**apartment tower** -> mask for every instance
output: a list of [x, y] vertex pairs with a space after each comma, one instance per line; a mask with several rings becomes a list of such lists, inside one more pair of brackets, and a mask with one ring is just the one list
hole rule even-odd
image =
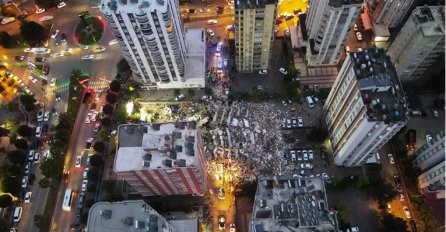
[[426, 71], [440, 55], [444, 55], [445, 43], [445, 6], [423, 6], [415, 8], [392, 44], [391, 44], [387, 53], [391, 58], [395, 65], [399, 78], [403, 81], [408, 81], [416, 79], [422, 76]]
[[334, 161], [337, 166], [358, 166], [368, 163], [378, 161], [377, 151], [405, 125], [408, 119], [404, 92], [393, 65], [384, 50], [368, 48], [361, 52], [351, 53], [346, 58], [327, 99], [324, 108], [330, 139], [334, 152]]
[[236, 67], [239, 72], [249, 73], [258, 70], [268, 69], [269, 62], [272, 51], [272, 43], [274, 39], [274, 29], [276, 17], [276, 10], [277, 2], [274, 0], [239, 0], [235, 2], [235, 43]]
[[[181, 19], [178, 2], [173, 0], [158, 0], [154, 1], [140, 0], [103, 0], [100, 9], [103, 13], [122, 50], [124, 57], [129, 64], [132, 70], [134, 79], [142, 84], [142, 87], [149, 89], [192, 88], [204, 87], [204, 68], [205, 41], [204, 34], [202, 29], [191, 29], [186, 32]], [[193, 68], [186, 69], [191, 65]]]
[[309, 66], [334, 65], [338, 63], [346, 41], [351, 29], [355, 23], [359, 14], [362, 2], [361, 0], [312, 0], [307, 12], [306, 27], [309, 37], [309, 49], [307, 49], [307, 60]]
[[385, 24], [388, 28], [392, 28], [398, 26], [402, 22], [404, 18], [410, 10], [415, 0], [366, 0], [367, 7], [369, 15], [374, 22], [378, 24]]
[[195, 121], [189, 122], [176, 122], [157, 124], [125, 124], [118, 127], [118, 145], [114, 165], [114, 171], [117, 175], [119, 179], [126, 181], [136, 192], [144, 196], [175, 195], [203, 195], [207, 189], [206, 169], [206, 162], [200, 133]]

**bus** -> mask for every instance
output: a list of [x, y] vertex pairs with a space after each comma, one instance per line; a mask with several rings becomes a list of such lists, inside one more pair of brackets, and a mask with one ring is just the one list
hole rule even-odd
[[222, 46], [221, 48], [222, 45], [220, 41], [217, 45], [216, 51], [215, 54], [217, 56], [221, 56], [221, 54]]
[[71, 210], [71, 206], [73, 198], [74, 191], [73, 191], [69, 188], [67, 188], [65, 192], [64, 198], [63, 201], [62, 209], [66, 211], [70, 211]]

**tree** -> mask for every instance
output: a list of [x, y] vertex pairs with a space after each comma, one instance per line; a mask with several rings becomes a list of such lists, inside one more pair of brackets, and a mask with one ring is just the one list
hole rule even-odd
[[107, 115], [113, 115], [114, 107], [112, 105], [108, 104], [106, 104], [103, 108], [103, 113]]
[[296, 88], [295, 95], [297, 99], [302, 99], [304, 97], [304, 93], [302, 89], [300, 88]]
[[20, 96], [20, 101], [25, 107], [27, 111], [32, 111], [34, 108], [34, 100], [35, 100], [34, 96], [26, 94]]
[[14, 143], [15, 147], [19, 149], [26, 150], [27, 150], [29, 146], [28, 147], [28, 143], [27, 140], [23, 139], [17, 139]]
[[21, 181], [19, 178], [15, 178], [4, 176], [1, 180], [1, 191], [3, 192], [10, 193], [14, 195], [18, 195], [22, 189], [21, 186]]
[[115, 182], [114, 181], [110, 181], [110, 180], [108, 181], [103, 181], [102, 184], [102, 189], [108, 193], [112, 193], [114, 190], [115, 186]]
[[205, 94], [208, 95], [212, 95], [213, 93], [211, 88], [205, 88]]
[[244, 181], [246, 182], [242, 182], [240, 187], [241, 189], [241, 191], [239, 193], [240, 196], [242, 196], [250, 198], [252, 200], [254, 200], [256, 189], [257, 191], [257, 181]]
[[26, 155], [23, 151], [19, 150], [15, 150], [8, 153], [8, 157], [11, 162], [15, 164], [23, 164], [26, 160], [27, 159]]
[[178, 96], [180, 94], [180, 90], [178, 89], [174, 89], [174, 93], [173, 91], [174, 95], [174, 96]]
[[40, 215], [36, 214], [34, 217], [34, 223], [36, 227], [40, 229], [48, 227], [51, 221], [49, 217], [45, 215]]
[[95, 142], [95, 144], [93, 146], [94, 150], [98, 152], [103, 153], [105, 149], [106, 145], [105, 147], [105, 143], [98, 141], [99, 142]]
[[5, 219], [1, 219], [0, 217], [0, 231], [8, 231], [8, 230], [10, 227], [9, 223]]
[[31, 136], [33, 131], [32, 132], [32, 128], [27, 125], [24, 124], [20, 125], [17, 129], [18, 136], [19, 135], [23, 137], [29, 137]]
[[110, 84], [109, 86], [111, 91], [118, 93], [121, 89], [121, 85], [120, 81], [116, 80], [113, 80]]
[[[4, 92], [5, 88], [2, 86], [0, 86], [0, 93]], [[1, 44], [0, 43], [0, 45], [1, 45]], [[9, 104], [8, 103], [8, 105], [9, 105]], [[11, 111], [10, 110], [10, 112], [11, 112]]]
[[10, 35], [7, 32], [3, 31], [1, 32], [0, 33], [0, 45], [4, 47], [4, 48], [8, 48], [11, 47], [11, 43], [12, 39]]
[[85, 205], [88, 209], [89, 208], [95, 204], [95, 200], [91, 198], [90, 198], [86, 200]]
[[87, 188], [87, 192], [92, 193], [96, 191], [97, 185], [96, 183], [89, 183]]
[[79, 222], [83, 224], [86, 224], [88, 220], [88, 214], [89, 216], [88, 212], [87, 210], [87, 212], [82, 214], [80, 217]]
[[58, 0], [35, 0], [35, 2], [39, 7], [40, 8], [48, 9], [49, 8], [53, 7], [57, 5]]
[[45, 28], [41, 25], [33, 21], [26, 21], [21, 24], [20, 28], [20, 32], [23, 38], [29, 45], [33, 47], [38, 45], [41, 44], [45, 37]]
[[187, 91], [188, 92], [188, 96], [191, 97], [191, 98], [195, 96], [195, 92], [194, 89], [189, 88]]
[[90, 165], [93, 167], [100, 167], [103, 161], [103, 157], [102, 159], [101, 155], [95, 154], [96, 155], [92, 155], [90, 158]]
[[102, 121], [102, 124], [100, 124], [104, 127], [108, 127], [110, 126], [112, 121], [111, 122], [111, 118], [107, 117], [104, 117], [101, 121]]
[[114, 119], [118, 122], [123, 122], [127, 120], [128, 116], [126, 108], [125, 109], [124, 105], [119, 105], [116, 109], [114, 115]]
[[119, 73], [125, 73], [131, 71], [131, 69], [128, 63], [125, 59], [126, 58], [122, 58], [116, 65], [117, 71]]
[[392, 231], [393, 232], [409, 232], [407, 225], [405, 220], [401, 218], [393, 216], [392, 214], [385, 213], [382, 218], [380, 222], [380, 227], [379, 231], [382, 232]]
[[11, 195], [7, 194], [2, 194], [4, 195], [0, 195], [0, 207], [2, 208], [6, 208], [12, 205], [13, 201], [13, 199]]
[[5, 167], [5, 172], [7, 176], [15, 178], [15, 177], [19, 177], [21, 175], [22, 171], [20, 167], [16, 165], [9, 165]]
[[87, 174], [87, 179], [94, 182], [98, 180], [100, 172], [98, 168], [93, 168], [89, 170]]
[[307, 137], [310, 141], [317, 142], [322, 142], [328, 137], [328, 133], [325, 129], [318, 127], [317, 128], [313, 128], [310, 133]]
[[117, 102], [118, 98], [114, 93], [110, 93], [106, 95], [106, 100], [108, 104], [115, 104]]

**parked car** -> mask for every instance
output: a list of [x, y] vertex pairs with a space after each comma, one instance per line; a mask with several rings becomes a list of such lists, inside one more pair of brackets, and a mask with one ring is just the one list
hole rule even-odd
[[59, 33], [59, 30], [55, 30], [55, 32], [54, 30], [51, 36], [51, 39], [55, 39]]
[[219, 22], [215, 19], [211, 19], [207, 21], [208, 26], [209, 25], [213, 25], [218, 23]]
[[284, 75], [286, 75], [288, 72], [285, 68], [281, 67], [280, 69], [279, 67], [279, 72], [283, 74]]
[[310, 161], [314, 159], [314, 155], [313, 150], [308, 150], [308, 157]]
[[50, 112], [49, 111], [45, 111], [43, 118], [43, 121], [47, 122], [48, 120], [49, 122]]
[[88, 184], [88, 180], [83, 180], [81, 187], [82, 192], [85, 192], [87, 189]]
[[262, 75], [266, 75], [268, 73], [267, 70], [259, 70], [259, 74]]
[[80, 167], [81, 165], [82, 156], [80, 155], [78, 155], [75, 162], [75, 167]]
[[36, 62], [45, 62], [46, 58], [47, 57], [42, 57], [38, 56], [40, 57], [35, 57], [34, 60]]
[[28, 185], [28, 176], [24, 176], [22, 179], [21, 186], [22, 188], [26, 188]]
[[29, 174], [30, 172], [31, 165], [30, 162], [26, 162], [24, 168], [24, 172], [25, 174]]
[[88, 175], [89, 168], [85, 168], [83, 174], [83, 178], [86, 179], [87, 177], [87, 173]]
[[24, 200], [25, 200], [25, 203], [30, 203], [31, 198], [32, 194], [32, 192], [26, 192]]
[[409, 210], [407, 206], [403, 206], [403, 210], [407, 219], [411, 219], [411, 215]]
[[302, 117], [298, 117], [298, 127], [303, 127], [303, 118]]
[[356, 32], [356, 37], [358, 41], [362, 41], [362, 34], [360, 32]]
[[388, 155], [389, 163], [391, 164], [395, 164], [395, 161], [393, 155], [389, 153]]
[[431, 135], [427, 134], [429, 135], [426, 135], [426, 142], [429, 142], [433, 140], [431, 139], [433, 139]]
[[210, 36], [214, 36], [215, 34], [212, 29], [208, 29], [206, 30], [209, 35]]
[[100, 53], [106, 50], [106, 48], [102, 46], [98, 46], [100, 47], [96, 47], [94, 50], [95, 53]]
[[39, 110], [37, 114], [37, 120], [38, 122], [42, 122], [43, 121], [43, 117], [44, 111], [43, 110]]
[[185, 97], [183, 94], [181, 94], [179, 95], [175, 98], [175, 101], [180, 101], [186, 98]]
[[57, 8], [61, 8], [66, 6], [66, 3], [62, 1], [58, 3]]
[[226, 223], [225, 216], [223, 215], [219, 215], [218, 218], [218, 226], [219, 230], [225, 230], [225, 221]]
[[95, 58], [95, 55], [91, 54], [89, 55], [85, 55], [81, 56], [81, 60], [91, 60]]
[[14, 22], [16, 19], [15, 17], [6, 17], [1, 20], [1, 24], [4, 24], [2, 25]]
[[92, 121], [91, 120], [92, 113], [87, 113], [86, 120], [85, 118], [85, 123], [88, 124]]

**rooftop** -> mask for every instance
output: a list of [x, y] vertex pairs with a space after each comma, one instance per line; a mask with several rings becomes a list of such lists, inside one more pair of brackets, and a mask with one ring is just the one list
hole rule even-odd
[[111, 11], [116, 12], [114, 11], [134, 12], [138, 10], [146, 12], [150, 12], [156, 10], [160, 10], [164, 13], [167, 9], [167, 7], [166, 0], [102, 0], [101, 5], [101, 11]]
[[337, 217], [335, 212], [330, 212], [327, 201], [323, 179], [319, 177], [313, 177], [311, 178], [277, 179], [260, 180], [258, 185], [254, 203], [254, 208], [252, 217], [251, 230], [256, 232], [271, 231], [293, 231], [298, 232], [318, 230], [319, 231], [338, 231]]
[[424, 6], [415, 8], [411, 16], [415, 23], [419, 25], [425, 35], [440, 35], [444, 36], [445, 32], [444, 23], [445, 25], [445, 10], [444, 6]]
[[265, 8], [265, 5], [272, 4], [277, 4], [277, 1], [275, 0], [236, 0], [235, 4], [235, 8], [238, 9], [250, 9], [261, 8]]
[[87, 224], [87, 231], [96, 232], [141, 231], [161, 232], [165, 231], [165, 228], [169, 228], [173, 231], [183, 231], [181, 230], [175, 230], [173, 226], [168, 223], [167, 221], [145, 202], [141, 200], [132, 201], [114, 202], [113, 203], [107, 202], [99, 202], [93, 205], [90, 209]]
[[345, 5], [360, 4], [364, 3], [363, 2], [362, 0], [329, 0], [328, 6], [329, 5], [335, 7], [341, 7]]
[[168, 169], [172, 168], [192, 166], [196, 165], [197, 161], [196, 152], [198, 152], [196, 141], [197, 132], [197, 124], [194, 120], [190, 122], [174, 122], [158, 124], [125, 124], [118, 127], [118, 144], [114, 167], [115, 172], [121, 172], [135, 170], [162, 168]]
[[406, 98], [401, 84], [394, 67], [390, 59], [382, 49], [368, 48], [360, 52], [350, 53], [354, 72], [358, 81], [363, 101], [367, 108], [367, 113], [369, 121], [383, 121], [387, 123], [403, 121], [407, 120], [408, 111], [406, 102]]

